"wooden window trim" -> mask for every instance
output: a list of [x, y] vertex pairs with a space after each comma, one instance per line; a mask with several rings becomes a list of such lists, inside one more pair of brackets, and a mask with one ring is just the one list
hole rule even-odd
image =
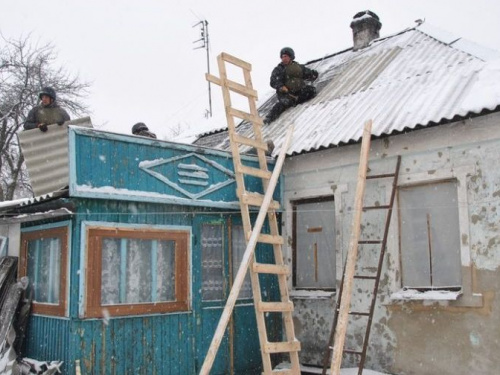
[[[85, 318], [100, 318], [104, 317], [103, 309], [107, 310], [110, 316], [120, 316], [150, 314], [185, 311], [189, 310], [189, 244], [190, 232], [185, 230], [164, 230], [135, 228], [115, 228], [91, 227], [87, 230], [86, 292], [85, 299]], [[149, 240], [153, 239], [162, 240], [172, 240], [176, 242], [175, 251], [175, 301], [148, 303], [112, 305], [101, 305], [102, 237], [111, 238], [128, 238]]]
[[21, 245], [19, 269], [19, 277], [27, 276], [28, 241], [36, 240], [45, 237], [56, 238], [60, 239], [61, 245], [60, 280], [60, 286], [59, 305], [36, 302], [33, 300], [32, 307], [32, 313], [36, 314], [45, 315], [58, 316], [62, 317], [66, 315], [67, 305], [67, 273], [68, 251], [68, 226], [62, 226], [57, 228], [47, 229], [42, 229], [21, 234]]

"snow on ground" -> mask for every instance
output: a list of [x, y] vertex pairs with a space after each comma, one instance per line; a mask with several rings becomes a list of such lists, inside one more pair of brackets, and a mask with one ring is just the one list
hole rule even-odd
[[[357, 375], [358, 373], [358, 368], [351, 368], [347, 369], [341, 369], [341, 375]], [[387, 374], [371, 370], [365, 369], [363, 371], [363, 375], [389, 375]]]
[[[302, 364], [300, 368], [302, 373], [313, 374], [322, 374], [322, 368], [305, 366]], [[343, 375], [358, 375], [358, 367], [354, 368], [345, 368], [341, 369], [340, 374]], [[367, 369], [363, 369], [363, 375], [391, 375], [389, 374], [383, 373]], [[281, 369], [289, 369], [291, 364], [287, 362], [283, 362], [278, 365], [274, 370]], [[328, 369], [326, 374], [330, 374], [330, 369]]]
[[[313, 367], [301, 366], [301, 371], [304, 372], [312, 374], [319, 374], [323, 373], [321, 368]], [[355, 368], [345, 368], [341, 369], [340, 374], [343, 375], [357, 375], [358, 373], [358, 369], [357, 367]], [[367, 369], [363, 369], [363, 375], [390, 375], [383, 373]], [[330, 374], [330, 370], [328, 370], [326, 374]]]

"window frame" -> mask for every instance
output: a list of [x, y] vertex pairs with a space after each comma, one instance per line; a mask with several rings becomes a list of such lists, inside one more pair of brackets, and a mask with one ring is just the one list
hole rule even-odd
[[[436, 286], [432, 285], [417, 287], [411, 287], [403, 285], [405, 277], [405, 270], [403, 266], [403, 253], [405, 252], [402, 241], [403, 233], [403, 225], [401, 215], [401, 189], [435, 186], [441, 184], [452, 183], [456, 186], [457, 210], [459, 205], [458, 194], [458, 186], [459, 182], [455, 177], [450, 179], [442, 179], [435, 181], [426, 182], [408, 185], [402, 185], [398, 186], [397, 196], [398, 214], [398, 230], [400, 234], [399, 237], [399, 254], [401, 274], [401, 283], [404, 290], [412, 290], [421, 292], [440, 291], [456, 292], [463, 290], [463, 279], [460, 268], [459, 271], [460, 285], [451, 285], [447, 287], [443, 286]], [[460, 223], [457, 217], [458, 225], [456, 229], [458, 238], [457, 244], [460, 242]], [[429, 267], [434, 268], [435, 265], [431, 258]], [[457, 256], [460, 258], [461, 254], [461, 250], [459, 245]], [[453, 259], [447, 257], [447, 264]], [[456, 259], [453, 261], [458, 261], [461, 265], [461, 259]], [[431, 284], [432, 279], [428, 280]], [[424, 271], [419, 269], [419, 272]], [[449, 295], [452, 296], [454, 292]]]
[[[468, 183], [469, 177], [475, 174], [475, 167], [471, 164], [447, 169], [440, 169], [429, 171], [413, 173], [401, 173], [399, 177], [398, 188], [414, 185], [440, 182], [446, 180], [458, 180], [457, 191], [459, 215], [460, 251], [462, 274], [462, 290], [454, 296], [452, 292], [445, 296], [432, 292], [415, 293], [415, 290], [402, 290], [402, 279], [400, 275], [401, 267], [401, 261], [399, 253], [399, 239], [400, 233], [398, 225], [399, 217], [399, 206], [396, 199], [393, 210], [397, 211], [392, 216], [389, 230], [388, 249], [394, 258], [394, 264], [399, 265], [394, 269], [393, 277], [389, 277], [391, 293], [390, 299], [395, 302], [401, 300], [420, 300], [439, 301], [448, 300], [451, 306], [463, 307], [483, 307], [483, 294], [477, 291], [477, 282], [474, 276], [474, 264], [471, 257], [469, 238], [470, 221], [468, 195]], [[384, 186], [388, 198], [390, 195], [391, 189], [388, 184]]]
[[[183, 312], [190, 311], [190, 265], [191, 233], [190, 229], [186, 229], [145, 226], [130, 226], [122, 224], [108, 225], [84, 225], [84, 237], [86, 242], [85, 278], [83, 318], [103, 318], [106, 310], [110, 317], [145, 315], [160, 313]], [[175, 240], [175, 301], [136, 303], [130, 303], [107, 305], [102, 305], [102, 240], [104, 238], [120, 238], [150, 240]]]
[[59, 304], [52, 304], [32, 301], [32, 314], [63, 317], [67, 315], [68, 299], [68, 283], [69, 237], [70, 232], [68, 223], [62, 223], [55, 226], [39, 227], [33, 227], [25, 229], [21, 233], [20, 259], [19, 264], [19, 277], [28, 276], [28, 242], [34, 240], [43, 238], [50, 236], [60, 239], [61, 247], [61, 252], [59, 290]]
[[[337, 270], [337, 265], [335, 266], [334, 273], [333, 287], [307, 287], [297, 286], [297, 235], [298, 237], [297, 228], [297, 224], [298, 220], [297, 215], [297, 206], [303, 204], [329, 202], [333, 202], [334, 206], [334, 225], [337, 225], [337, 212], [335, 196], [333, 195], [326, 196], [310, 197], [290, 201], [292, 216], [292, 244], [291, 248], [292, 252], [292, 285], [294, 290], [301, 291], [309, 291], [322, 290], [328, 292], [336, 292]], [[334, 241], [335, 247], [334, 256], [336, 257], [337, 251], [337, 241]], [[334, 236], [337, 237], [335, 227], [334, 228]]]

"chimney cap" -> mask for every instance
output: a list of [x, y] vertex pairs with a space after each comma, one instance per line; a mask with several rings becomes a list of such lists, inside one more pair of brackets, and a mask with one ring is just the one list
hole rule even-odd
[[357, 13], [354, 16], [350, 26], [351, 26], [352, 29], [354, 26], [365, 24], [370, 24], [374, 26], [376, 31], [380, 30], [382, 24], [377, 14], [369, 10], [365, 10]]
[[374, 18], [378, 21], [380, 21], [378, 15], [373, 12], [369, 10], [364, 10], [366, 11], [362, 11], [355, 14], [353, 18], [354, 19], [360, 18], [366, 15], [370, 16]]

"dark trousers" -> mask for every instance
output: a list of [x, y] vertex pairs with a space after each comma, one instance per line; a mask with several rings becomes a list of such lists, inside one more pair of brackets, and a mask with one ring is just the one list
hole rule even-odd
[[277, 95], [278, 101], [273, 107], [266, 117], [265, 122], [269, 123], [275, 120], [287, 109], [295, 105], [303, 103], [315, 97], [316, 95], [316, 90], [314, 86], [310, 86], [306, 86], [297, 93], [291, 94], [278, 92]]

